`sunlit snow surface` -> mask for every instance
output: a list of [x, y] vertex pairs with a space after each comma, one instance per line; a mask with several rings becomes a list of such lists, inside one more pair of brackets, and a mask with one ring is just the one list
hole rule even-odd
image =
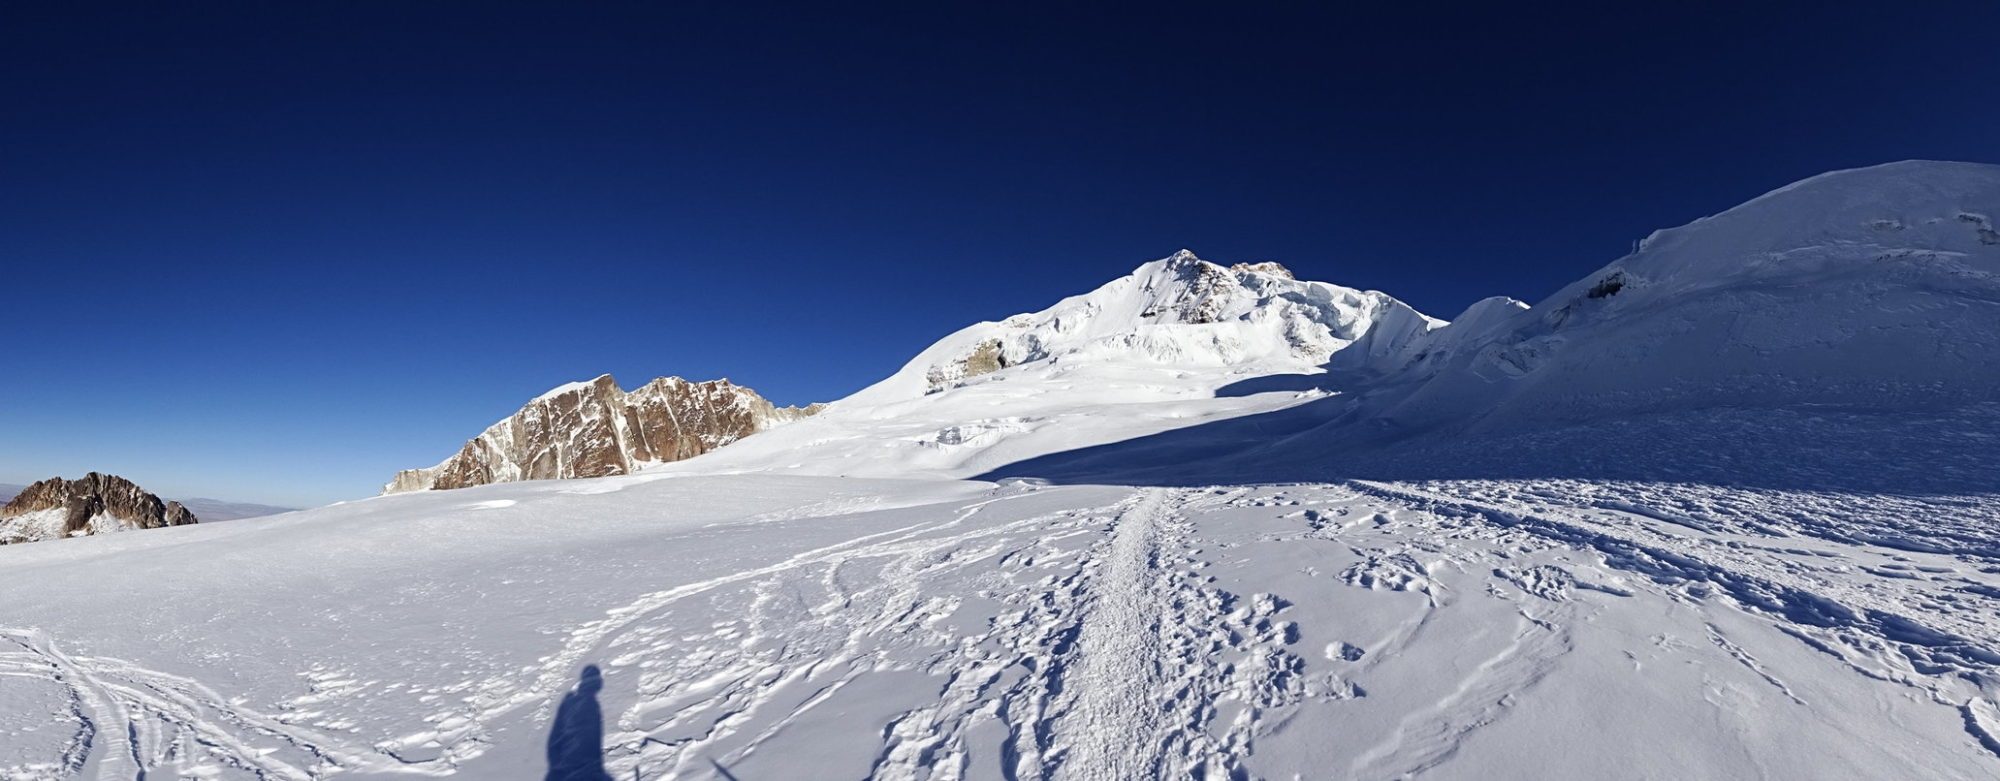
[[1676, 777], [1991, 777], [2000, 770], [1994, 692], [2000, 563], [1989, 555], [1930, 553], [1832, 539], [1792, 525], [1784, 492], [1718, 497], [1771, 508], [1757, 531], [1687, 509], [1719, 501], [1661, 484], [1617, 502], [1534, 481], [1354, 482], [1246, 487], [1121, 487], [747, 475], [529, 483], [381, 498], [268, 520], [12, 547], [0, 552], [7, 628], [0, 630], [0, 775], [10, 778], [251, 777], [540, 776], [551, 736], [600, 726], [557, 722], [557, 706], [587, 664], [601, 668], [602, 761], [612, 777], [861, 778], [1399, 777], [1623, 777], [1671, 770]]

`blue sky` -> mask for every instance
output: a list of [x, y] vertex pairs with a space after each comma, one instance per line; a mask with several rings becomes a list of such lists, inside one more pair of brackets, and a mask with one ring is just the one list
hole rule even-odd
[[1497, 8], [1203, 10], [1154, 5], [943, 10], [915, 4], [865, 10], [720, 4], [221, 3], [10, 7], [0, 41], [0, 483], [111, 470], [165, 494], [307, 505], [370, 494], [398, 468], [428, 465], [547, 387], [611, 371], [629, 386], [655, 376], [730, 377], [787, 404], [836, 398], [887, 374], [932, 340], [969, 322], [1042, 307], [1184, 246], [1217, 261], [1279, 259], [1303, 276], [1386, 291], [1443, 318], [1486, 294], [1534, 299], [1624, 253], [1634, 240], [1824, 170], [1916, 157], [2000, 162], [2000, 111], [1983, 91], [2000, 73], [1994, 3], [1900, 8], [1773, 4], [1693, 13]]

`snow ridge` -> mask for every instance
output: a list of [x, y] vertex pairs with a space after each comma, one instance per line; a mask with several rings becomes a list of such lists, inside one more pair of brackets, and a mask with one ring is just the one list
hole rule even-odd
[[846, 406], [877, 405], [957, 388], [986, 375], [1029, 364], [1123, 361], [1182, 367], [1256, 367], [1268, 370], [1314, 370], [1343, 348], [1363, 342], [1372, 350], [1388, 350], [1443, 324], [1386, 295], [1319, 282], [1302, 282], [1277, 263], [1240, 264], [1225, 268], [1182, 250], [1083, 295], [1067, 298], [1044, 310], [971, 326], [936, 342], [892, 376], [840, 402]]
[[2000, 166], [1914, 161], [1825, 174], [1780, 189], [1728, 211], [1649, 236], [1637, 250], [1528, 307], [1507, 299], [1480, 301], [1450, 325], [1427, 332], [1366, 374], [1377, 400], [1348, 414], [1350, 420], [1391, 421], [1397, 429], [1508, 432], [1635, 414], [1716, 407], [1790, 407], [1809, 404], [1884, 409], [1939, 408], [2000, 399], [2000, 384], [1987, 359], [2000, 345], [2000, 237], [1991, 233], [1989, 215], [2000, 212]]

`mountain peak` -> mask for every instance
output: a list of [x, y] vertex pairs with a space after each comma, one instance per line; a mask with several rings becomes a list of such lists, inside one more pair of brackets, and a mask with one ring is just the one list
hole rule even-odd
[[712, 450], [768, 428], [818, 412], [820, 405], [805, 408], [777, 407], [753, 391], [723, 379], [699, 382], [671, 376], [658, 378], [628, 392], [621, 389], [611, 374], [602, 374], [590, 381], [566, 383], [536, 397], [514, 414], [467, 442], [458, 453], [433, 467], [400, 471], [384, 489], [384, 493], [457, 488], [509, 481], [626, 475], [645, 465], [680, 460]]
[[531, 400], [530, 404], [545, 401], [561, 396], [593, 388], [617, 390], [618, 386], [614, 377], [610, 373], [605, 373], [587, 381], [575, 381], [556, 386], [543, 393]]
[[1274, 261], [1263, 261], [1261, 262], [1248, 262], [1232, 264], [1229, 269], [1233, 272], [1240, 274], [1246, 273], [1267, 275], [1289, 280], [1295, 280], [1296, 276], [1286, 267]]
[[1439, 324], [1385, 294], [1296, 279], [1288, 269], [1272, 261], [1221, 266], [1183, 250], [1146, 264], [1087, 293], [1063, 299], [1046, 309], [970, 326], [934, 344], [891, 377], [853, 396], [862, 403], [884, 402], [948, 390], [973, 379], [1022, 365], [1044, 362], [1126, 364], [1231, 373], [1315, 372], [1337, 351], [1366, 340], [1369, 351], [1385, 350]]
[[29, 485], [0, 509], [0, 544], [58, 538], [136, 529], [147, 529], [198, 523], [196, 517], [178, 502], [164, 501], [123, 477], [94, 472], [76, 480], [54, 477]]
[[1234, 273], [1252, 273], [1276, 276], [1286, 279], [1296, 278], [1288, 268], [1275, 261], [1239, 262], [1226, 267], [1201, 258], [1191, 250], [1183, 248], [1164, 258], [1143, 264], [1133, 271], [1133, 275], [1142, 276], [1152, 269], [1163, 269], [1183, 273], [1195, 272], [1204, 267]]

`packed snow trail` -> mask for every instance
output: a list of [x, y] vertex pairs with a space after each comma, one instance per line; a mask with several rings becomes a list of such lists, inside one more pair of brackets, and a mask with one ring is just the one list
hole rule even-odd
[[1063, 757], [1062, 769], [1079, 778], [1137, 778], [1158, 775], [1155, 735], [1160, 715], [1156, 709], [1131, 702], [1128, 693], [1157, 691], [1164, 662], [1160, 641], [1164, 620], [1159, 599], [1151, 592], [1148, 576], [1158, 555], [1155, 549], [1163, 498], [1159, 492], [1147, 492], [1115, 519], [1108, 548], [1091, 579], [1090, 598], [1077, 641], [1077, 660], [1068, 690], [1075, 694], [1062, 725], [1075, 740]]
[[[1925, 553], [1813, 530], [1890, 527], [1911, 505], [1983, 507], [1981, 497], [1815, 498], [1847, 516], [1795, 518], [1779, 494], [1661, 485], [1589, 491], [1561, 482], [1482, 481], [1150, 488], [743, 476], [504, 486], [364, 502], [284, 521], [0, 549], [0, 625], [0, 779], [530, 777], [540, 774], [557, 707], [585, 665], [601, 667], [604, 768], [618, 779], [819, 777], [941, 779], [1613, 777], [1671, 770], [1684, 777], [1799, 776], [1991, 778], [2000, 772], [1994, 648], [2000, 570], [1974, 546]], [[107, 614], [138, 583], [172, 583], [177, 599]], [[162, 581], [155, 562], [201, 555], [244, 557]], [[326, 554], [349, 544], [380, 551], [376, 558]]]

